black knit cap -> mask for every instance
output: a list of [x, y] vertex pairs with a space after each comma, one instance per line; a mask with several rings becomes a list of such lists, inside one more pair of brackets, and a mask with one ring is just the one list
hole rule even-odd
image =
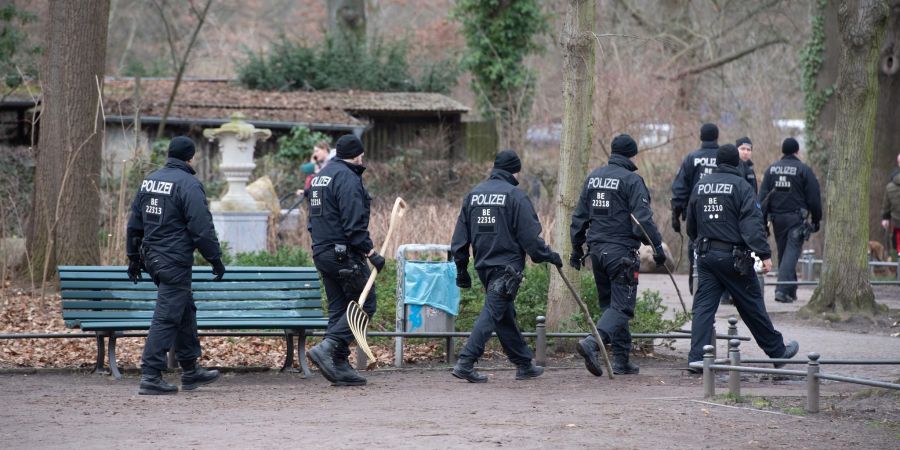
[[740, 145], [746, 144], [752, 147], [753, 144], [749, 137], [742, 137], [738, 139], [737, 139], [735, 143], [736, 148], [742, 146]]
[[629, 134], [620, 134], [614, 138], [611, 144], [611, 150], [613, 154], [618, 154], [630, 158], [638, 154], [638, 148], [634, 139]]
[[787, 155], [788, 154], [793, 154], [799, 152], [799, 144], [794, 138], [790, 137], [784, 140], [782, 146], [782, 153]]
[[521, 171], [521, 161], [515, 151], [509, 149], [498, 152], [496, 155], [493, 168], [503, 170], [513, 174], [517, 173]]
[[364, 153], [364, 148], [362, 143], [359, 138], [351, 134], [340, 136], [336, 144], [336, 156], [337, 158], [346, 160], [353, 159]]
[[194, 142], [189, 137], [183, 136], [178, 136], [171, 140], [168, 149], [167, 157], [178, 159], [184, 161], [188, 161], [192, 159], [196, 151]]
[[703, 124], [700, 130], [700, 140], [704, 142], [713, 142], [717, 141], [719, 135], [719, 131], [718, 127], [714, 124], [710, 123], [705, 123], [707, 124]]
[[726, 164], [732, 166], [737, 167], [740, 161], [738, 148], [731, 144], [724, 144], [718, 148], [716, 156], [716, 162], [718, 166]]

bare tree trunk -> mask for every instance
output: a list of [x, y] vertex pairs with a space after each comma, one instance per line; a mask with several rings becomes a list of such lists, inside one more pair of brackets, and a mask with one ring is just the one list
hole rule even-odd
[[826, 230], [824, 260], [822, 279], [810, 302], [803, 310], [807, 313], [835, 313], [842, 315], [857, 313], [872, 314], [878, 310], [869, 282], [866, 252], [868, 236], [868, 201], [874, 149], [875, 125], [878, 97], [878, 73], [880, 44], [884, 37], [884, 15], [883, 2], [876, 0], [843, 0], [838, 7], [838, 25], [841, 47], [836, 92], [836, 117], [833, 143], [826, 180], [826, 204], [825, 219], [829, 224]]
[[[556, 216], [553, 232], [553, 242], [556, 251], [563, 255], [571, 255], [571, 243], [569, 235], [570, 218], [577, 202], [582, 182], [587, 172], [588, 156], [592, 140], [595, 51], [594, 31], [596, 0], [569, 0], [564, 31], [564, 113], [562, 127], [558, 176]], [[565, 327], [577, 310], [577, 306], [556, 271], [551, 271], [547, 316], [549, 329], [555, 331]], [[575, 280], [578, 273], [567, 265], [564, 270], [567, 276]]]
[[[897, 156], [900, 151], [900, 127], [897, 122], [900, 118], [900, 0], [890, 0], [890, 14], [888, 18], [880, 55], [878, 81], [879, 81], [878, 106], [876, 121], [875, 154], [874, 158], [870, 199], [870, 223], [871, 239], [881, 241], [885, 232], [880, 226], [880, 209], [889, 175], [897, 165]], [[888, 254], [894, 254], [897, 250], [893, 250]]]
[[49, 23], [42, 83], [43, 101], [40, 122], [40, 139], [37, 150], [33, 221], [29, 229], [29, 251], [33, 255], [32, 268], [40, 272], [47, 266], [53, 274], [55, 264], [97, 264], [99, 260], [99, 178], [101, 162], [101, 137], [103, 124], [98, 111], [99, 104], [98, 79], [101, 87], [104, 75], [109, 0], [54, 0], [49, 3]]

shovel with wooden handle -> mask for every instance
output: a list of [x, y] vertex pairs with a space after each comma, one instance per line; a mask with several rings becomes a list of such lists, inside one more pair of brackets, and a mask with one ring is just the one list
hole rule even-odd
[[590, 312], [587, 306], [581, 298], [577, 291], [565, 275], [561, 268], [557, 267], [558, 272], [564, 283], [571, 292], [582, 311], [590, 327], [591, 333], [598, 344], [599, 349], [606, 368], [609, 379], [613, 379], [614, 376], [610, 361], [602, 339], [591, 317]]
[[[371, 350], [367, 342], [366, 330], [369, 322], [369, 316], [363, 309], [363, 305], [368, 295], [374, 284], [375, 279], [378, 272], [377, 269], [373, 269], [358, 300], [349, 303], [347, 311], [347, 318], [349, 326], [359, 348], [363, 350], [370, 361], [374, 363], [376, 359]], [[402, 198], [397, 197], [394, 203], [392, 210], [387, 234], [381, 248], [380, 252], [383, 256], [386, 251], [396, 223], [399, 219], [403, 217], [407, 205]]]

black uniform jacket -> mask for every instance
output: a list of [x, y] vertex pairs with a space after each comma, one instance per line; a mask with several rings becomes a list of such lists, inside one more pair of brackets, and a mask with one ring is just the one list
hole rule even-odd
[[752, 189], [746, 182], [741, 173], [735, 166], [721, 165], [716, 172], [704, 177], [695, 188], [687, 209], [687, 234], [693, 240], [707, 238], [749, 248], [760, 258], [764, 260], [770, 258], [771, 251], [767, 241], [760, 206]]
[[308, 197], [309, 207], [308, 229], [311, 234], [314, 257], [337, 244], [342, 244], [365, 255], [374, 247], [368, 231], [371, 198], [363, 185], [361, 176], [366, 168], [343, 160], [334, 159], [312, 179]]
[[643, 179], [634, 172], [638, 169], [630, 159], [614, 153], [610, 158], [607, 166], [596, 169], [590, 173], [584, 183], [580, 197], [573, 214], [570, 229], [570, 235], [573, 247], [578, 248], [587, 242], [590, 248], [606, 243], [614, 243], [637, 249], [642, 241], [646, 241], [643, 233], [630, 217], [632, 213], [649, 235], [651, 242], [646, 243], [655, 247], [661, 246], [661, 237], [653, 220], [650, 204], [650, 196]]
[[812, 170], [805, 164], [798, 159], [796, 155], [787, 155], [774, 163], [766, 170], [759, 196], [764, 217], [768, 217], [769, 214], [779, 214], [797, 212], [802, 208], [809, 212], [811, 222], [819, 223], [822, 217], [822, 210], [820, 189], [818, 181]]
[[755, 193], [759, 192], [758, 191], [758, 182], [755, 174], [754, 167], [752, 160], [748, 160], [746, 161], [741, 161], [739, 168], [742, 172], [742, 175], [752, 187]]
[[160, 256], [171, 264], [188, 267], [193, 266], [193, 249], [198, 249], [203, 257], [209, 261], [221, 259], [221, 252], [202, 183], [194, 176], [195, 172], [186, 162], [175, 158], [168, 158], [164, 167], [150, 174], [143, 180], [131, 206], [131, 214], [127, 226], [127, 253], [130, 258], [138, 257], [142, 245]]
[[717, 142], [702, 142], [701, 148], [687, 155], [684, 159], [678, 173], [673, 181], [671, 189], [672, 193], [671, 205], [673, 209], [684, 209], [687, 205], [693, 188], [701, 178], [713, 172], [716, 168], [716, 161], [718, 146]]
[[455, 261], [467, 262], [469, 258], [469, 248], [471, 244], [474, 255], [476, 269], [511, 266], [518, 271], [524, 270], [526, 253], [537, 263], [549, 261], [551, 250], [540, 236], [542, 228], [533, 206], [525, 193], [515, 187], [518, 183], [511, 173], [494, 168], [488, 180], [479, 184], [465, 197], [452, 238], [451, 251]]

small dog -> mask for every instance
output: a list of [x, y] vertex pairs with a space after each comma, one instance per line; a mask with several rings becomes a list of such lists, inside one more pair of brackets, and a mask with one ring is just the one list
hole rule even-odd
[[[868, 243], [868, 257], [869, 261], [885, 262], [889, 261], [888, 254], [886, 250], [882, 244], [876, 241], [870, 241]], [[895, 274], [896, 268], [881, 266], [874, 266], [873, 271], [876, 275], [885, 276]]]

